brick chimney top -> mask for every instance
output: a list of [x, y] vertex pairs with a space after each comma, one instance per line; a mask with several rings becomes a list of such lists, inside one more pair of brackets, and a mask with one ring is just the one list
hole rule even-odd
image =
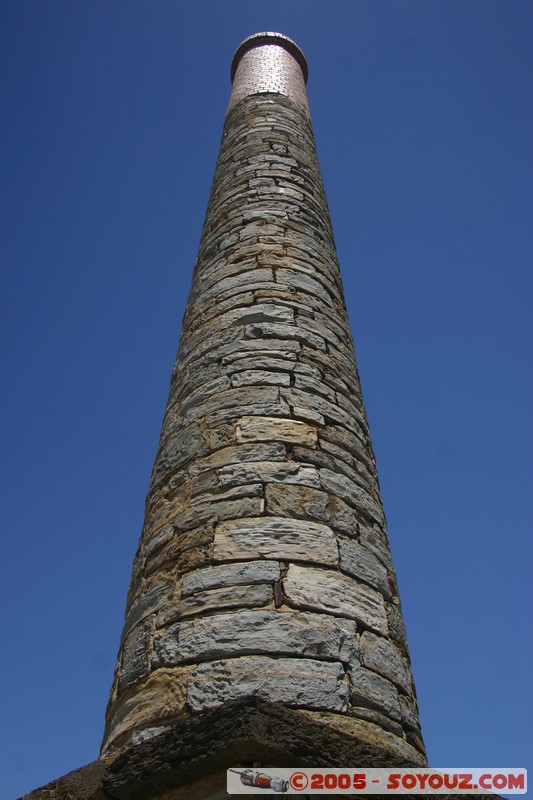
[[305, 83], [307, 82], [309, 70], [306, 59], [302, 51], [294, 41], [285, 35], [275, 32], [260, 32], [247, 37], [238, 47], [234, 55], [231, 66], [231, 80], [233, 82], [238, 65], [243, 55], [252, 48], [265, 45], [276, 45], [283, 48], [292, 55], [299, 65], [302, 71]]

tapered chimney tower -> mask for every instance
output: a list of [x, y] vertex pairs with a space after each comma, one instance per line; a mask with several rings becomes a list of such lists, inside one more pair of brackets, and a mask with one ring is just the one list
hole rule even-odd
[[306, 92], [307, 63], [296, 43], [278, 33], [259, 33], [239, 45], [231, 66], [232, 90], [147, 501], [144, 525], [134, 566], [101, 755], [108, 771], [104, 786], [112, 797], [217, 797], [228, 766], [249, 763], [283, 766], [408, 766], [425, 764], [413, 679], [372, 448], [356, 364], [327, 204], [316, 154]]

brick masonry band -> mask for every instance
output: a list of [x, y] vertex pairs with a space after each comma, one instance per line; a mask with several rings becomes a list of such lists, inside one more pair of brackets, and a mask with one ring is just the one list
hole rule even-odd
[[308, 76], [307, 62], [300, 48], [289, 38], [277, 33], [268, 32], [256, 34], [244, 40], [237, 49], [232, 62], [231, 75], [233, 87], [228, 110], [244, 97], [261, 93], [272, 93], [284, 95], [291, 98], [309, 113], [305, 84]]
[[[233, 86], [148, 495], [143, 531], [134, 563], [114, 681], [110, 696], [102, 753], [108, 760], [158, 737], [173, 736], [217, 714], [218, 747], [225, 747], [224, 720], [255, 703], [297, 714], [303, 743], [291, 745], [298, 756], [321, 764], [328, 747], [329, 760], [365, 761], [366, 766], [425, 765], [425, 755], [402, 615], [329, 214], [317, 158], [305, 91], [306, 61], [296, 44], [279, 34], [260, 33], [241, 43], [232, 65]], [[290, 747], [283, 735], [276, 746]]]

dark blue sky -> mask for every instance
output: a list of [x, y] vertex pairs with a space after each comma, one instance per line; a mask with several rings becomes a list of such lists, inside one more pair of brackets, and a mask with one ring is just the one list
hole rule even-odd
[[531, 743], [531, 337], [531, 289], [533, 180], [533, 5], [525, 0], [237, 0], [181, 2], [177, 0], [3, 0], [0, 7], [2, 211], [1, 215], [3, 576], [0, 583], [2, 616], [2, 796], [9, 800], [97, 757], [131, 566], [142, 522], [143, 507], [230, 89], [229, 68], [234, 49], [243, 38], [260, 30], [278, 30], [294, 38], [308, 56], [311, 112], [336, 238], [408, 630], [425, 738], [432, 767], [527, 767]]

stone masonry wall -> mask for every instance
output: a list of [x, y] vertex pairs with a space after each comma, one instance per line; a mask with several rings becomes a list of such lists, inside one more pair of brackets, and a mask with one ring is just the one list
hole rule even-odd
[[371, 730], [407, 764], [425, 763], [415, 693], [375, 465], [345, 305], [330, 221], [307, 108], [288, 96], [269, 92], [240, 97], [228, 111], [146, 506], [144, 529], [135, 561], [116, 673], [108, 709], [103, 754], [146, 740], [177, 721], [252, 698], [274, 702]]

